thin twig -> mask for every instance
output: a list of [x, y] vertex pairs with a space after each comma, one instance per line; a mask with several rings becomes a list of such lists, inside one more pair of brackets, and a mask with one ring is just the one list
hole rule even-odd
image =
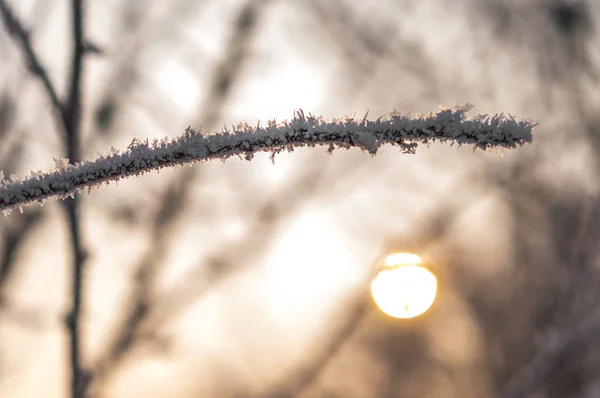
[[81, 398], [85, 396], [86, 382], [86, 378], [81, 366], [81, 352], [80, 320], [83, 288], [83, 267], [87, 256], [82, 243], [78, 208], [79, 210], [79, 198], [75, 197], [65, 201], [65, 210], [67, 214], [72, 245], [73, 260], [72, 291], [72, 307], [67, 317], [66, 321], [70, 339], [71, 392], [71, 398]]
[[79, 162], [80, 153], [79, 143], [81, 112], [81, 80], [83, 72], [84, 41], [83, 34], [83, 0], [71, 0], [72, 18], [73, 51], [71, 69], [71, 77], [68, 92], [68, 99], [66, 103], [64, 115], [65, 119], [65, 124], [68, 136], [67, 141], [67, 155], [70, 162], [75, 163]]
[[21, 46], [25, 56], [27, 64], [32, 74], [38, 77], [42, 83], [48, 95], [55, 110], [59, 116], [60, 123], [64, 122], [64, 110], [60, 100], [47, 72], [35, 52], [31, 43], [30, 34], [19, 19], [16, 16], [5, 0], [0, 0], [0, 14], [9, 33]]
[[[73, 260], [72, 291], [72, 307], [67, 319], [67, 325], [70, 336], [71, 391], [71, 398], [78, 398], [85, 397], [88, 383], [88, 373], [83, 371], [81, 364], [81, 352], [80, 319], [83, 294], [83, 270], [86, 259], [86, 253], [83, 247], [79, 214], [80, 202], [78, 197], [73, 197], [66, 200], [64, 208], [67, 213], [72, 245]], [[81, 160], [80, 149], [81, 92], [81, 83], [83, 71], [84, 41], [84, 31], [83, 0], [71, 0], [73, 53], [70, 75], [71, 77], [66, 104], [63, 115], [66, 132], [66, 145], [68, 161], [75, 164]]]
[[216, 159], [224, 160], [235, 155], [243, 156], [249, 161], [257, 152], [270, 152], [273, 160], [276, 153], [301, 147], [327, 146], [330, 154], [336, 149], [356, 147], [375, 155], [382, 144], [398, 145], [403, 153], [414, 153], [419, 142], [428, 144], [435, 141], [465, 144], [484, 150], [495, 148], [513, 148], [531, 141], [534, 124], [529, 121], [516, 121], [512, 118], [479, 116], [471, 120], [463, 120], [464, 114], [471, 107], [467, 105], [453, 110], [447, 109], [414, 119], [396, 114], [373, 121], [348, 117], [330, 122], [299, 111], [291, 122], [278, 123], [270, 120], [268, 127], [240, 125], [233, 131], [208, 136], [188, 128], [185, 134], [173, 140], [156, 140], [152, 143], [134, 140], [124, 152], [113, 150], [112, 154], [102, 156], [94, 161], [86, 161], [73, 165], [64, 165], [55, 171], [32, 173], [25, 179], [13, 181], [0, 181], [0, 209], [6, 214], [16, 207], [35, 202], [43, 203], [45, 199], [56, 196], [61, 198], [72, 197], [86, 186], [89, 190], [104, 183], [166, 167]]

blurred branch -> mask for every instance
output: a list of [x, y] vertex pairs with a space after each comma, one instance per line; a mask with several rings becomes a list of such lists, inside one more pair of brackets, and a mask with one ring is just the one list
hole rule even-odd
[[65, 124], [68, 136], [67, 143], [68, 160], [75, 163], [79, 162], [79, 132], [81, 117], [81, 82], [83, 70], [83, 58], [85, 50], [84, 46], [83, 29], [83, 0], [71, 0], [72, 22], [73, 53], [70, 73], [71, 77], [69, 84], [68, 95], [65, 111]]
[[[72, 307], [67, 319], [67, 324], [70, 334], [71, 393], [71, 398], [82, 398], [86, 396], [87, 385], [90, 381], [88, 372], [83, 372], [81, 364], [80, 319], [83, 296], [83, 269], [87, 254], [83, 247], [79, 215], [80, 203], [80, 197], [71, 197], [64, 201], [64, 208], [68, 217], [73, 256], [72, 293]], [[81, 98], [81, 83], [83, 71], [83, 59], [84, 53], [83, 0], [71, 0], [72, 26], [72, 33], [73, 47], [72, 51], [71, 76], [68, 92], [68, 98], [64, 112], [64, 122], [66, 133], [66, 139], [67, 157], [70, 163], [77, 163], [81, 161], [80, 144]]]
[[[0, 295], [2, 287], [4, 287], [13, 270], [15, 257], [18, 247], [27, 234], [31, 227], [33, 227], [37, 220], [35, 215], [41, 215], [41, 211], [37, 212], [25, 212], [13, 220], [6, 219], [3, 223], [2, 234], [3, 249], [0, 262]], [[19, 160], [22, 156], [24, 146], [21, 141], [16, 141], [15, 143], [3, 142], [3, 146], [5, 146], [6, 154], [0, 159], [0, 169], [11, 172], [17, 168]]]
[[[559, 271], [564, 280], [568, 282], [559, 293], [558, 305], [554, 313], [556, 326], [571, 325], [586, 317], [592, 309], [589, 305], [598, 306], [598, 296], [590, 300], [591, 292], [597, 292], [598, 278], [596, 259], [598, 254], [597, 243], [600, 236], [600, 200], [597, 196], [583, 198], [581, 203], [573, 203], [560, 213], [567, 213], [569, 209], [577, 219], [577, 224], [570, 243], [565, 242], [570, 250], [566, 253], [567, 257]], [[556, 241], [563, 241], [570, 235], [567, 223], [563, 222], [556, 228]]]
[[[424, 92], [418, 95], [420, 100], [428, 99], [437, 100], [438, 78], [431, 65], [435, 64], [425, 53], [420, 43], [417, 43], [401, 34], [401, 27], [396, 13], [392, 13], [393, 17], [380, 11], [384, 9], [375, 5], [340, 0], [330, 1], [312, 0], [298, 2], [300, 10], [308, 12], [315, 21], [308, 31], [323, 32], [333, 40], [337, 48], [341, 49], [346, 62], [340, 64], [344, 72], [338, 80], [344, 91], [351, 95], [362, 95], [372, 87], [367, 87], [370, 78], [374, 77], [380, 68], [380, 63], [390, 64], [395, 67], [400, 67], [403, 73], [413, 75], [407, 78], [413, 81], [413, 76], [423, 82]], [[390, 91], [386, 81], [386, 88], [377, 92], [379, 98], [391, 97], [393, 103], [409, 100], [404, 92], [398, 93]], [[350, 73], [350, 78], [346, 78], [346, 71]], [[318, 35], [320, 46], [322, 36]], [[407, 20], [411, 18], [410, 14], [406, 16]], [[305, 34], [306, 28], [301, 33]]]
[[47, 72], [41, 63], [33, 48], [28, 30], [24, 28], [24, 26], [15, 15], [5, 0], [0, 0], [0, 13], [8, 32], [21, 46], [26, 58], [28, 67], [32, 74], [38, 77], [42, 83], [47, 93], [56, 112], [60, 117], [61, 122], [64, 122], [64, 110], [60, 100]]
[[501, 398], [524, 398], [531, 397], [552, 375], [564, 362], [567, 358], [575, 356], [579, 354], [590, 344], [596, 341], [600, 336], [600, 310], [596, 309], [592, 314], [570, 330], [562, 334], [546, 349], [532, 360], [527, 366], [508, 382], [502, 393], [498, 395]]
[[29, 211], [18, 217], [14, 218], [13, 222], [2, 231], [2, 240], [4, 243], [2, 253], [0, 256], [0, 291], [11, 275], [15, 261], [15, 255], [22, 242], [27, 235], [38, 223], [42, 218], [42, 212], [39, 208], [34, 211]]
[[[31, 329], [38, 329], [42, 327], [40, 311], [24, 308], [22, 303], [14, 303], [6, 289], [11, 281], [16, 269], [19, 252], [22, 248], [27, 238], [34, 228], [40, 224], [44, 216], [44, 209], [39, 208], [29, 210], [12, 218], [6, 218], [2, 225], [0, 236], [2, 247], [0, 251], [0, 317], [15, 322], [20, 326], [24, 326]], [[23, 152], [28, 141], [23, 133], [15, 131], [11, 134], [3, 135], [1, 145], [4, 153], [0, 160], [0, 169], [6, 170], [10, 172], [17, 169], [23, 156]], [[5, 115], [8, 121], [15, 109], [11, 107]], [[13, 100], [5, 96], [6, 101], [12, 102]]]
[[[83, 5], [82, 0], [72, 0], [71, 4], [72, 18], [73, 55], [71, 69], [71, 78], [66, 105], [62, 105], [45, 69], [34, 52], [29, 33], [15, 16], [5, 0], [0, 0], [0, 11], [9, 33], [20, 43], [27, 60], [31, 72], [41, 80], [64, 128], [67, 157], [71, 162], [76, 163], [80, 161], [79, 145], [81, 110], [81, 82], [84, 50], [83, 27]], [[85, 259], [85, 254], [82, 247], [80, 227], [78, 217], [78, 198], [72, 198], [64, 203], [69, 222], [73, 252], [74, 269], [72, 291], [73, 307], [67, 318], [67, 323], [70, 333], [70, 353], [72, 379], [71, 394], [73, 398], [80, 397], [84, 395], [80, 378], [80, 349], [79, 323], [82, 295], [82, 270]]]
[[364, 289], [360, 291], [352, 308], [348, 310], [346, 305], [343, 306], [344, 312], [346, 316], [338, 330], [330, 336], [328, 336], [326, 341], [322, 346], [317, 348], [318, 353], [310, 355], [310, 359], [297, 370], [289, 374], [289, 382], [285, 382], [280, 385], [273, 388], [267, 393], [260, 396], [267, 398], [298, 398], [312, 386], [317, 381], [319, 377], [344, 346], [348, 343], [360, 325], [368, 309], [369, 295], [365, 296], [364, 291], [369, 292], [368, 282]]
[[[214, 253], [184, 274], [166, 293], [158, 296], [152, 296], [152, 285], [159, 271], [158, 267], [170, 242], [169, 238], [174, 227], [173, 215], [179, 216], [186, 213], [181, 211], [183, 207], [181, 189], [189, 189], [184, 181], [177, 189], [170, 189], [163, 199], [170, 199], [171, 214], [160, 214], [156, 217], [155, 232], [150, 248], [139, 266], [132, 295], [133, 302], [122, 325], [104, 353], [96, 362], [93, 376], [96, 395], [106, 381], [108, 374], [116, 369], [119, 363], [137, 342], [165, 344], [165, 339], [160, 336], [159, 328], [178, 316], [201, 297], [238, 271], [247, 269], [247, 265], [269, 245], [283, 222], [294, 215], [295, 211], [314, 191], [318, 185], [321, 168], [314, 164], [313, 169], [303, 173], [282, 192], [278, 192], [273, 200], [265, 200], [254, 213], [255, 215], [246, 229], [246, 234], [231, 244], [225, 244], [214, 249]], [[163, 225], [167, 217], [170, 225]], [[208, 275], [204, 272], [208, 266]]]
[[16, 256], [26, 238], [33, 229], [40, 223], [43, 218], [43, 213], [42, 209], [35, 209], [37, 210], [24, 212], [13, 219], [3, 228], [1, 237], [3, 242], [2, 250], [0, 254], [0, 317], [11, 319], [16, 322], [21, 326], [25, 326], [33, 329], [37, 329], [41, 327], [42, 323], [39, 318], [39, 312], [23, 309], [21, 305], [10, 302], [10, 298], [5, 293], [5, 288], [14, 272], [16, 263]]
[[250, 45], [255, 35], [249, 33], [253, 33], [256, 29], [262, 9], [265, 5], [269, 3], [269, 0], [249, 0], [244, 5], [239, 14], [231, 36], [228, 42], [226, 56], [215, 70], [216, 74], [211, 80], [211, 84], [208, 94], [203, 119], [204, 125], [212, 126], [219, 120], [220, 111], [223, 107], [223, 103], [231, 89], [234, 82], [236, 82], [243, 69], [245, 62], [248, 58]]
[[[151, 8], [144, 3], [134, 2], [118, 2], [114, 4], [119, 9], [110, 11], [118, 20], [117, 24], [119, 29], [116, 33], [119, 38], [118, 43], [114, 43], [110, 48], [112, 73], [108, 76], [103, 88], [105, 92], [100, 95], [100, 102], [94, 112], [94, 116], [96, 131], [90, 138], [96, 138], [100, 135], [107, 136], [114, 133], [119, 129], [112, 129], [113, 124], [119, 115], [121, 106], [128, 101], [131, 94], [137, 92], [134, 88], [138, 87], [151, 91], [152, 87], [152, 81], [144, 76], [143, 68], [140, 68], [140, 62], [149, 49], [165, 48], [167, 52], [170, 60], [178, 59], [180, 48], [190, 41], [185, 33], [188, 27], [187, 20], [195, 17], [197, 8], [205, 5], [207, 1], [189, 0], [174, 0], [160, 5], [165, 9], [159, 13], [153, 13]], [[159, 108], [148, 111], [148, 116], [162, 125], [162, 120], [158, 120], [156, 112], [160, 112], [158, 116], [164, 115], [168, 120], [173, 120], [173, 115], [159, 106]], [[143, 99], [150, 102], [154, 105], [161, 101], [165, 102], [166, 97], [159, 97], [160, 101], [152, 99], [158, 96], [154, 92], [148, 95], [141, 94]], [[201, 51], [194, 43], [194, 55], [198, 56]]]
[[293, 216], [300, 205], [304, 203], [317, 191], [322, 175], [320, 165], [316, 163], [293, 181], [283, 190], [275, 194], [275, 199], [269, 200], [265, 199], [256, 210], [246, 229], [246, 234], [231, 244], [226, 244], [214, 249], [213, 253], [203, 262], [208, 268], [208, 281], [203, 282], [201, 277], [205, 276], [202, 269], [198, 267], [192, 269], [181, 277], [169, 294], [158, 298], [149, 319], [152, 325], [160, 325], [177, 316], [191, 303], [196, 301], [201, 295], [205, 295], [209, 289], [214, 289], [216, 285], [237, 270], [241, 270], [244, 264], [252, 263], [257, 255], [263, 252], [272, 241], [274, 236], [280, 229], [283, 222]]
[[[131, 348], [136, 338], [156, 341], [158, 328], [174, 318], [208, 291], [236, 271], [246, 269], [243, 265], [253, 261], [252, 257], [263, 252], [281, 226], [282, 222], [292, 216], [295, 208], [304, 202], [314, 192], [313, 188], [318, 186], [320, 167], [315, 167], [310, 171], [305, 173], [286, 188], [284, 192], [277, 192], [275, 200], [267, 200], [254, 212], [255, 216], [246, 230], [246, 234], [235, 242], [214, 249], [214, 253], [180, 278], [167, 293], [158, 297], [151, 297], [151, 286], [158, 271], [157, 264], [163, 257], [174, 222], [174, 218], [168, 218], [169, 225], [164, 225], [167, 214], [159, 214], [154, 227], [155, 235], [149, 250], [140, 265], [133, 294], [134, 303], [125, 321], [106, 352], [97, 362], [94, 373], [94, 382], [101, 385], [107, 375]], [[177, 190], [171, 189], [165, 197], [175, 211], [172, 215], [186, 214], [180, 211], [183, 207], [181, 190], [188, 186], [182, 181]], [[205, 267], [200, 267], [205, 264], [209, 269], [208, 281], [203, 281]]]
[[[581, 204], [570, 199], [563, 207], [547, 205], [547, 200], [543, 202], [548, 209], [548, 218], [552, 221], [549, 228], [551, 237], [557, 241], [554, 245], [559, 268], [557, 278], [566, 283], [558, 286], [557, 291], [551, 292], [554, 299], [549, 318], [551, 325], [544, 325], [546, 343], [541, 352], [536, 354], [531, 362], [510, 379], [504, 389], [502, 398], [528, 397], [543, 388], [561, 395], [568, 393], [559, 389], [566, 388], [570, 391], [573, 386], [565, 387], [560, 383], [560, 376], [572, 372], [576, 374], [581, 373], [582, 360], [591, 345], [596, 343], [600, 336], [600, 313], [598, 309], [599, 297], [597, 293], [598, 278], [597, 269], [597, 243], [600, 232], [598, 201], [598, 197], [584, 197]], [[559, 250], [565, 247], [564, 254]], [[567, 368], [570, 359], [574, 359]]]
[[0, 92], [0, 143], [6, 146], [5, 140], [8, 136], [9, 131], [11, 131], [13, 123], [16, 118], [16, 110], [15, 101], [9, 97], [8, 92]]
[[[185, 214], [184, 209], [188, 201], [191, 186], [190, 182], [196, 178], [197, 168], [188, 168], [174, 178], [164, 195], [153, 226], [151, 242], [148, 250], [139, 265], [132, 296], [133, 302], [124, 322], [117, 333], [117, 337], [110, 343], [104, 355], [97, 362], [94, 372], [95, 386], [101, 388], [109, 372], [131, 349], [142, 325], [148, 322], [148, 318], [153, 306], [152, 287], [169, 244], [170, 231], [174, 230], [177, 222], [181, 221]], [[259, 19], [259, 6], [268, 2], [251, 0], [243, 6], [230, 39], [225, 58], [215, 66], [216, 78], [210, 80], [215, 82], [209, 90], [202, 122], [197, 124], [212, 126], [219, 117], [221, 109], [248, 58], [249, 52], [247, 48], [251, 44]]]
[[115, 368], [117, 363], [128, 353], [133, 345], [140, 326], [147, 318], [152, 305], [152, 297], [153, 285], [163, 259], [168, 247], [171, 242], [169, 238], [178, 215], [185, 214], [181, 211], [185, 206], [187, 198], [182, 193], [186, 186], [183, 181], [176, 179], [168, 188], [163, 196], [160, 207], [154, 219], [151, 242], [148, 250], [141, 260], [136, 273], [134, 284], [134, 290], [131, 295], [133, 301], [124, 321], [116, 333], [116, 337], [110, 341], [107, 348], [94, 367], [93, 371], [94, 385], [100, 389], [110, 370]]
[[77, 192], [86, 187], [90, 189], [113, 180], [140, 174], [166, 167], [216, 159], [224, 160], [235, 155], [243, 156], [249, 161], [258, 152], [270, 152], [272, 157], [281, 151], [304, 147], [327, 146], [330, 154], [337, 148], [348, 149], [355, 146], [375, 156], [380, 146], [387, 144], [398, 146], [403, 153], [414, 153], [419, 141], [425, 144], [436, 141], [470, 145], [483, 150], [494, 148], [513, 148], [531, 141], [532, 128], [536, 125], [529, 121], [516, 121], [498, 114], [490, 119], [487, 115], [477, 117], [473, 120], [463, 120], [465, 112], [471, 107], [467, 105], [453, 110], [447, 109], [414, 119], [392, 113], [389, 119], [372, 121], [348, 117], [330, 122], [299, 111], [291, 122], [278, 123], [270, 121], [268, 127], [240, 125], [233, 131], [207, 136], [188, 128], [184, 135], [171, 141], [165, 140], [144, 143], [134, 139], [125, 152], [114, 151], [111, 155], [103, 156], [92, 162], [87, 161], [74, 165], [64, 165], [55, 171], [44, 173], [32, 173], [30, 177], [19, 181], [1, 181], [0, 192], [0, 208], [6, 214], [15, 207], [34, 202], [42, 203], [45, 199], [55, 196], [62, 198], [74, 196]]
[[[561, 377], [582, 374], [583, 357], [600, 336], [600, 314], [598, 307], [597, 241], [600, 233], [598, 197], [572, 191], [564, 192], [558, 191], [546, 180], [541, 180], [534, 173], [540, 160], [531, 153], [514, 159], [508, 168], [499, 164], [484, 168], [484, 174], [473, 178], [501, 195], [509, 207], [514, 221], [512, 249], [515, 263], [529, 265], [518, 270], [520, 277], [509, 286], [497, 279], [493, 286], [503, 286], [501, 294], [510, 296], [510, 301], [504, 300], [500, 305], [501, 317], [497, 308], [489, 307], [482, 298], [490, 296], [490, 289], [484, 287], [472, 304], [479, 319], [479, 325], [493, 343], [488, 340], [488, 346], [503, 346], [506, 353], [517, 337], [533, 333], [533, 341], [549, 340], [538, 353], [528, 340], [514, 353], [506, 356], [501, 371], [497, 373], [498, 381], [505, 384], [499, 397], [506, 398], [529, 397], [544, 389], [546, 393], [562, 396], [573, 391], [572, 376], [566, 386]], [[539, 253], [541, 236], [548, 240], [549, 255]], [[512, 334], [506, 326], [500, 324], [506, 315], [511, 318]], [[520, 311], [514, 312], [514, 305], [520, 306]]]
[[[25, 55], [31, 72], [41, 80], [54, 107], [64, 130], [67, 156], [70, 162], [76, 163], [80, 161], [80, 142], [81, 96], [81, 82], [83, 70], [84, 41], [83, 14], [83, 0], [71, 0], [73, 51], [71, 69], [71, 76], [67, 101], [62, 105], [45, 69], [42, 65], [34, 51], [30, 39], [29, 33], [15, 16], [5, 0], [0, 0], [0, 11], [9, 33], [20, 43]], [[78, 210], [79, 198], [72, 197], [64, 202], [64, 207], [68, 218], [73, 254], [72, 308], [66, 321], [70, 337], [71, 387], [71, 398], [85, 397], [85, 383], [81, 369], [79, 321], [81, 308], [83, 285], [83, 266], [86, 255], [82, 245]]]

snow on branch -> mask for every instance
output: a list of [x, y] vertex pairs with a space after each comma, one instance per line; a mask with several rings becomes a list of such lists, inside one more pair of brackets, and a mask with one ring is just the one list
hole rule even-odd
[[296, 112], [292, 120], [280, 122], [269, 121], [266, 127], [242, 124], [217, 134], [204, 134], [188, 127], [183, 135], [171, 140], [167, 139], [141, 142], [135, 138], [124, 152], [113, 149], [110, 154], [104, 155], [93, 161], [86, 161], [76, 164], [69, 164], [65, 161], [56, 160], [57, 168], [48, 172], [33, 172], [25, 178], [12, 177], [7, 181], [0, 170], [0, 208], [6, 216], [13, 208], [34, 202], [43, 204], [45, 199], [52, 197], [66, 198], [87, 187], [88, 191], [101, 184], [163, 168], [215, 159], [224, 160], [235, 155], [251, 160], [257, 152], [270, 152], [272, 161], [277, 153], [286, 150], [292, 152], [294, 148], [305, 147], [326, 146], [331, 154], [335, 149], [357, 147], [373, 155], [384, 143], [399, 146], [402, 153], [414, 153], [418, 143], [428, 143], [436, 141], [470, 145], [483, 150], [507, 148], [514, 148], [532, 140], [532, 129], [537, 125], [530, 121], [515, 121], [513, 116], [506, 118], [503, 114], [493, 116], [481, 115], [469, 120], [464, 120], [464, 115], [472, 106], [467, 104], [453, 109], [443, 109], [413, 118], [394, 111], [373, 121], [349, 116], [329, 122], [310, 114], [306, 116], [302, 110]]

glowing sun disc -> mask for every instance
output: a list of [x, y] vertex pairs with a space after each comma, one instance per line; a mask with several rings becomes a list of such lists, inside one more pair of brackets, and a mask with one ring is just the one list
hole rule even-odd
[[434, 302], [437, 291], [437, 279], [433, 273], [421, 266], [421, 262], [418, 256], [406, 253], [399, 253], [386, 258], [384, 269], [380, 271], [371, 283], [371, 292], [376, 305], [387, 315], [397, 318], [410, 318], [418, 316], [427, 311]]

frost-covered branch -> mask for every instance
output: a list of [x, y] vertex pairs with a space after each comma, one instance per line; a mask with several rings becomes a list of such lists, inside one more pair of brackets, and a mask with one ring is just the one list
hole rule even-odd
[[515, 121], [513, 116], [496, 115], [492, 117], [482, 115], [466, 121], [463, 114], [473, 107], [468, 104], [454, 109], [441, 109], [436, 112], [414, 118], [394, 112], [372, 121], [349, 116], [329, 122], [312, 115], [305, 116], [303, 111], [297, 111], [292, 121], [279, 123], [270, 120], [266, 127], [243, 124], [218, 134], [208, 135], [195, 131], [188, 127], [183, 135], [172, 140], [167, 139], [142, 142], [135, 139], [123, 153], [113, 148], [111, 153], [100, 157], [94, 161], [86, 161], [73, 165], [64, 160], [57, 162], [57, 169], [47, 172], [33, 172], [25, 179], [13, 178], [6, 182], [0, 174], [0, 210], [7, 214], [15, 207], [34, 202], [43, 203], [45, 199], [55, 196], [62, 198], [72, 196], [85, 187], [89, 190], [103, 183], [134, 175], [139, 175], [155, 169], [215, 159], [224, 160], [235, 155], [241, 156], [250, 161], [257, 152], [270, 152], [272, 158], [281, 151], [302, 147], [326, 146], [331, 154], [334, 149], [357, 147], [373, 155], [384, 144], [397, 145], [403, 153], [414, 153], [418, 143], [428, 143], [436, 141], [472, 145], [475, 149], [514, 148], [532, 140], [532, 129], [537, 125], [530, 121]]

